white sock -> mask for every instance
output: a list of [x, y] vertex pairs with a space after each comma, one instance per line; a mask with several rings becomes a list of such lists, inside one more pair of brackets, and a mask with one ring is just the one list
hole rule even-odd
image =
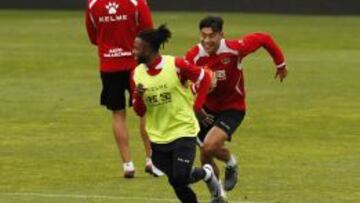
[[236, 160], [234, 156], [232, 155], [230, 155], [230, 157], [229, 161], [227, 161], [226, 165], [229, 166], [231, 166], [232, 167], [236, 165]]
[[134, 165], [132, 161], [128, 161], [130, 162], [123, 163], [123, 167], [124, 171], [134, 171], [135, 169]]
[[221, 196], [227, 198], [226, 192], [223, 187], [223, 185], [220, 179], [219, 182], [221, 186]]
[[207, 181], [211, 178], [212, 174], [212, 171], [211, 173], [210, 169], [203, 167], [204, 170], [206, 174], [203, 180], [206, 181]]
[[146, 157], [146, 165], [152, 165], [152, 161], [150, 157]]

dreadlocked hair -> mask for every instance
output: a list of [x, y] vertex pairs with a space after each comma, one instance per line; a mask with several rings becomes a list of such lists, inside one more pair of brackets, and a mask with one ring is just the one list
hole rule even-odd
[[148, 29], [143, 31], [138, 34], [138, 37], [147, 42], [152, 48], [154, 52], [159, 52], [160, 46], [164, 47], [164, 45], [171, 37], [171, 32], [164, 23], [156, 29]]

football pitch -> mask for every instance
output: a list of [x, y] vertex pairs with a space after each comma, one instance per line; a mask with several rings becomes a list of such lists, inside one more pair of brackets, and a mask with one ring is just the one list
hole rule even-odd
[[[109, 202], [138, 203], [177, 202], [173, 192], [164, 177], [154, 178], [144, 173], [144, 152], [138, 131], [138, 121], [132, 110], [128, 109], [131, 149], [137, 170], [135, 180], [122, 179], [120, 160], [111, 131], [111, 114], [99, 105], [100, 80], [98, 74], [96, 49], [89, 44], [84, 27], [83, 12], [15, 11], [0, 10], [0, 203], [26, 202], [43, 203], [105, 203]], [[250, 32], [268, 31], [283, 49], [289, 69], [289, 76], [283, 84], [274, 79], [274, 66], [266, 51], [262, 49], [244, 59], [248, 109], [246, 118], [233, 137], [233, 141], [228, 145], [237, 157], [240, 165], [239, 183], [235, 189], [228, 193], [229, 203], [242, 202], [315, 202], [360, 202], [360, 16], [322, 16], [276, 15], [221, 13], [225, 21], [226, 38], [236, 38]], [[189, 47], [198, 42], [198, 22], [206, 13], [154, 12], [155, 24], [166, 23], [173, 32], [173, 37], [166, 46], [163, 53], [182, 56]], [[192, 186], [202, 202], [209, 202], [209, 195], [204, 184], [200, 182]]]

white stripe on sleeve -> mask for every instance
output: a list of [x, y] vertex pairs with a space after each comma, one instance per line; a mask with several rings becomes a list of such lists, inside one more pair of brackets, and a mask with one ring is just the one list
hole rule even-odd
[[284, 62], [278, 65], [277, 64], [277, 68], [282, 68], [287, 64]]
[[205, 70], [203, 69], [201, 69], [201, 71], [196, 83], [198, 84], [199, 83], [202, 81], [205, 75]]
[[136, 0], [130, 0], [133, 5], [136, 6], [138, 5], [138, 1]]
[[95, 28], [96, 28], [96, 24], [94, 19], [91, 13], [89, 13], [89, 16], [92, 23]]
[[97, 1], [98, 0], [92, 0], [89, 5], [89, 9], [91, 9]]

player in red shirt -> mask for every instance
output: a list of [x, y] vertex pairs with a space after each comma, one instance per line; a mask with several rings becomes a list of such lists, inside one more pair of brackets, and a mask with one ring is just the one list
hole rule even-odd
[[273, 40], [269, 34], [263, 33], [253, 33], [246, 35], [241, 40], [230, 40], [224, 39], [223, 26], [223, 18], [215, 16], [208, 16], [201, 20], [199, 25], [200, 33], [200, 43], [189, 50], [186, 55], [186, 59], [191, 63], [202, 66], [207, 66], [213, 73], [212, 90], [207, 96], [204, 106], [203, 111], [197, 115], [201, 126], [201, 130], [198, 135], [198, 140], [201, 150], [201, 160], [202, 164], [211, 163], [219, 178], [219, 170], [214, 161], [213, 157], [226, 163], [225, 172], [224, 189], [228, 191], [232, 190], [237, 182], [237, 164], [234, 156], [225, 145], [225, 141], [231, 141], [232, 135], [244, 118], [246, 109], [245, 98], [244, 77], [242, 63], [243, 59], [251, 53], [262, 47], [269, 53], [275, 63], [276, 69], [275, 77], [280, 79], [281, 83], [287, 75], [287, 70], [283, 54], [281, 50]]
[[[100, 64], [99, 66], [103, 89], [101, 93], [101, 104], [107, 107], [113, 113], [113, 130], [123, 163], [125, 179], [134, 177], [135, 169], [129, 151], [128, 132], [126, 126], [126, 116], [125, 109], [126, 107], [125, 94], [126, 89], [129, 93], [130, 86], [129, 81], [130, 73], [137, 64], [132, 53], [134, 39], [140, 31], [153, 27], [153, 23], [149, 7], [148, 6], [146, 0], [88, 0], [86, 12], [86, 27], [89, 38], [92, 44], [97, 46]], [[145, 146], [146, 155], [150, 158], [150, 145], [144, 127], [143, 119], [140, 126], [140, 130]], [[146, 166], [147, 172], [151, 172], [151, 160], [148, 157]]]

